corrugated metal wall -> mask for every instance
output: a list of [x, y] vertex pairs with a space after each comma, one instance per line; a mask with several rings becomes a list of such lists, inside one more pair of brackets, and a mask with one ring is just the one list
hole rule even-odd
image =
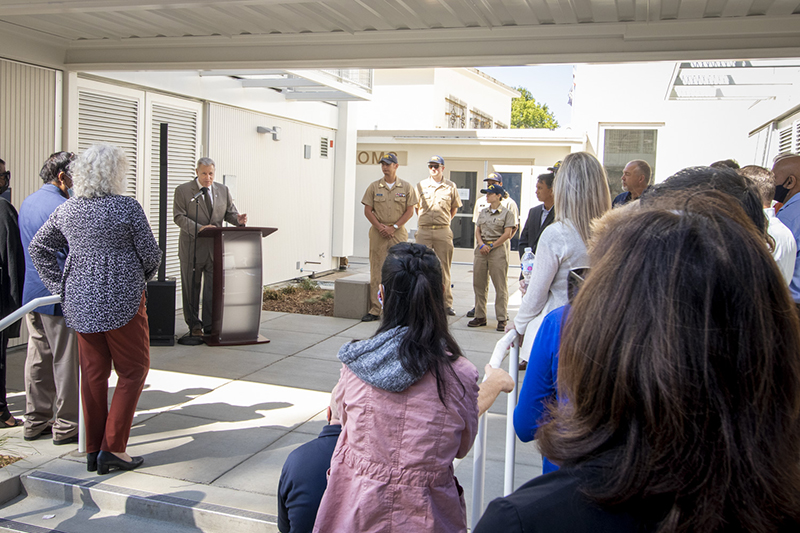
[[[18, 211], [23, 200], [42, 185], [38, 175], [44, 161], [56, 150], [57, 120], [61, 110], [57, 108], [57, 71], [0, 59], [0, 157], [7, 162], [7, 168], [11, 173], [12, 202]], [[9, 347], [27, 343], [27, 333], [24, 323], [20, 338], [10, 340]]]
[[[333, 268], [334, 263], [331, 257], [334, 150], [329, 147], [326, 158], [321, 151], [322, 139], [335, 140], [335, 130], [292, 121], [273, 116], [211, 103], [208, 114], [209, 128], [208, 154], [216, 163], [216, 181], [236, 184], [231, 189], [239, 213], [248, 213], [248, 226], [277, 227], [279, 231], [263, 240], [264, 260], [264, 283], [268, 284]], [[260, 134], [255, 130], [259, 126], [281, 128], [280, 141], [274, 141], [272, 134]], [[310, 145], [311, 159], [304, 159], [305, 145]], [[303, 272], [296, 268], [299, 261]]]

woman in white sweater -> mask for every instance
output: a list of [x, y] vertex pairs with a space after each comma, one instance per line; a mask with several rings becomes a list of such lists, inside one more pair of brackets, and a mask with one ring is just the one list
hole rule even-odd
[[534, 339], [542, 320], [551, 311], [568, 303], [568, 277], [571, 269], [589, 267], [586, 243], [589, 239], [592, 220], [601, 216], [611, 208], [611, 199], [605, 170], [595, 157], [585, 152], [577, 152], [566, 156], [557, 172], [554, 185], [556, 219], [541, 235], [536, 252], [531, 280], [523, 296], [518, 313], [505, 329], [514, 329], [524, 337], [520, 353], [521, 360], [527, 362]]

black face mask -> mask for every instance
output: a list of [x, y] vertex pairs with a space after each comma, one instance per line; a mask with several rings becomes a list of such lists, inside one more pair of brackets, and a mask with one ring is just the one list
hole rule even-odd
[[779, 203], [783, 203], [790, 189], [785, 188], [782, 183], [781, 185], [776, 185], [774, 197], [774, 200]]

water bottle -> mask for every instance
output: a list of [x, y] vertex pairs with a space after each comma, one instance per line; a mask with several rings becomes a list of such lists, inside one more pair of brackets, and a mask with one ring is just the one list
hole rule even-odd
[[524, 294], [526, 291], [530, 281], [532, 274], [534, 259], [534, 255], [531, 247], [526, 247], [522, 256], [520, 265], [522, 272], [523, 280], [520, 281], [520, 288]]

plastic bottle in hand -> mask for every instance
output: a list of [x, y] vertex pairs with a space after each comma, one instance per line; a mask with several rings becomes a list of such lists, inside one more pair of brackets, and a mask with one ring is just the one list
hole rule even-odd
[[523, 295], [524, 295], [527, 290], [532, 274], [534, 259], [534, 255], [531, 247], [526, 247], [520, 262], [523, 278], [520, 282], [520, 289]]

